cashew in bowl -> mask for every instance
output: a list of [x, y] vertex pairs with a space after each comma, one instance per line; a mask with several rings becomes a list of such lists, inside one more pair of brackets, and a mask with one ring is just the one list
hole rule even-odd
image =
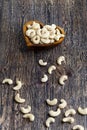
[[83, 108], [79, 107], [78, 110], [79, 114], [83, 115], [87, 115], [87, 108]]
[[21, 106], [20, 111], [25, 114], [30, 112], [31, 110], [31, 106], [27, 105], [29, 106], [26, 108], [22, 107]]
[[35, 20], [32, 25], [32, 29], [36, 30], [40, 29], [40, 24], [35, 22]]
[[64, 85], [66, 80], [68, 79], [68, 76], [66, 75], [62, 75], [59, 79], [59, 83], [62, 85]]
[[41, 66], [46, 66], [47, 64], [47, 62], [45, 62], [41, 59], [40, 58], [39, 63]]
[[84, 130], [84, 127], [80, 125], [76, 125], [71, 129], [76, 130]]
[[55, 122], [55, 119], [53, 117], [49, 117], [46, 121], [46, 127], [50, 127], [50, 124]]
[[48, 38], [42, 38], [40, 39], [42, 43], [47, 44], [51, 43], [50, 42], [50, 39]]
[[36, 35], [35, 30], [31, 29], [28, 29], [26, 32], [26, 36], [29, 36], [27, 37], [32, 38]]
[[5, 78], [2, 82], [4, 85], [6, 83], [10, 85], [14, 83], [13, 82], [11, 79]]
[[66, 117], [70, 115], [75, 115], [76, 113], [77, 112], [73, 109], [68, 109], [65, 113], [65, 115]]
[[17, 84], [14, 88], [13, 86], [13, 90], [17, 90], [21, 89], [22, 85], [21, 81], [17, 80], [16, 83]]
[[19, 93], [17, 93], [15, 97], [15, 101], [19, 103], [24, 103], [25, 101], [25, 99], [21, 98]]
[[72, 117], [66, 117], [62, 119], [63, 122], [74, 123], [74, 118]]
[[60, 66], [62, 63], [62, 62], [66, 63], [65, 58], [64, 56], [60, 56], [57, 60], [57, 62]]
[[59, 104], [59, 108], [62, 109], [66, 107], [67, 106], [67, 102], [63, 99], [61, 99], [61, 104]]
[[48, 105], [53, 106], [57, 104], [58, 100], [55, 98], [52, 100], [47, 99], [46, 101]]
[[24, 113], [23, 118], [29, 118], [31, 120], [29, 121], [34, 121], [35, 117], [34, 115], [30, 113], [31, 114], [25, 114]]
[[39, 44], [40, 42], [40, 36], [36, 35], [32, 38], [31, 37], [31, 41], [35, 44]]
[[56, 70], [56, 66], [52, 65], [48, 68], [48, 73], [51, 74], [52, 74], [52, 71], [55, 70]]
[[65, 35], [64, 34], [58, 34], [57, 36], [56, 34], [54, 38], [57, 42], [61, 37], [65, 37]]
[[48, 81], [48, 77], [45, 73], [43, 78], [41, 78], [41, 82], [47, 82]]
[[55, 117], [59, 115], [60, 115], [61, 111], [59, 107], [57, 110], [57, 111], [50, 110], [49, 113], [50, 116]]

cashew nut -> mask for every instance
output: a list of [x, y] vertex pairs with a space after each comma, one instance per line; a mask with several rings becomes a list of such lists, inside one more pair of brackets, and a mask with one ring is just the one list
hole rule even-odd
[[46, 38], [47, 39], [44, 38], [42, 38], [40, 39], [43, 44], [49, 44], [50, 43], [50, 39]]
[[52, 74], [52, 71], [55, 70], [56, 70], [56, 66], [52, 65], [48, 68], [48, 73], [51, 74]]
[[54, 26], [53, 28], [54, 24], [53, 26], [49, 25], [45, 25], [44, 28], [45, 28], [49, 31], [50, 31], [54, 30]]
[[43, 29], [38, 29], [37, 31], [37, 35], [38, 35], [43, 39], [48, 39], [49, 37], [49, 31], [45, 28], [41, 28]]
[[45, 73], [43, 78], [41, 78], [41, 82], [47, 82], [48, 81], [48, 77]]
[[36, 35], [35, 30], [31, 29], [28, 29], [26, 32], [26, 36], [29, 36], [27, 37], [32, 38]]
[[27, 27], [28, 29], [32, 29], [32, 26], [31, 25], [27, 25]]
[[33, 114], [25, 114], [24, 113], [23, 118], [29, 118], [31, 120], [29, 121], [34, 121], [35, 117]]
[[49, 34], [50, 32], [49, 38], [54, 39], [55, 35], [55, 31], [50, 31]]
[[68, 76], [66, 75], [62, 75], [59, 79], [59, 83], [62, 85], [64, 85], [66, 80], [68, 79]]
[[57, 110], [57, 111], [50, 110], [49, 113], [50, 116], [55, 117], [59, 115], [60, 115], [61, 111], [59, 107]]
[[25, 99], [21, 98], [19, 93], [17, 93], [15, 97], [15, 101], [19, 103], [24, 103], [25, 101]]
[[53, 29], [56, 29], [56, 25], [54, 24], [51, 25]]
[[32, 29], [36, 30], [40, 29], [40, 24], [35, 22], [35, 20], [32, 25]]
[[46, 121], [46, 127], [50, 127], [50, 124], [55, 122], [55, 119], [53, 117], [49, 117]]
[[84, 130], [84, 127], [80, 125], [76, 125], [71, 129], [76, 130]]
[[54, 43], [54, 39], [50, 39], [50, 43]]
[[20, 108], [21, 112], [25, 114], [30, 112], [31, 110], [31, 106], [27, 105], [29, 106], [26, 108], [22, 107]]
[[65, 35], [64, 34], [59, 34], [54, 37], [54, 38], [57, 42], [61, 37], [65, 37]]
[[64, 56], [60, 56], [57, 60], [57, 62], [60, 66], [62, 63], [62, 62], [66, 63], [65, 58]]
[[68, 109], [65, 113], [65, 115], [66, 117], [70, 115], [75, 115], [76, 113], [77, 112], [73, 109]]
[[61, 34], [59, 29], [56, 29], [56, 35], [60, 35]]
[[39, 63], [41, 66], [46, 66], [47, 64], [47, 62], [45, 62], [41, 59], [40, 58]]
[[17, 80], [16, 83], [17, 84], [13, 89], [13, 90], [17, 90], [21, 89], [22, 85], [21, 81]]
[[78, 110], [79, 114], [83, 115], [87, 115], [87, 108], [83, 108], [79, 107]]
[[61, 104], [59, 104], [59, 108], [62, 109], [66, 107], [67, 106], [67, 102], [63, 99], [61, 99]]
[[13, 81], [10, 79], [7, 78], [2, 81], [3, 84], [8, 83], [9, 85], [13, 84]]
[[74, 118], [72, 117], [66, 117], [62, 119], [63, 122], [74, 123]]
[[40, 36], [36, 35], [32, 38], [31, 37], [31, 41], [35, 44], [39, 44], [40, 42]]
[[47, 99], [46, 101], [48, 105], [53, 106], [57, 104], [58, 100], [55, 98], [52, 100]]

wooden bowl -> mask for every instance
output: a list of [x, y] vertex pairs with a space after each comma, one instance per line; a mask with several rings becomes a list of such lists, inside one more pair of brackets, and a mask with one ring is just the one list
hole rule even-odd
[[[41, 44], [33, 44], [29, 38], [27, 35], [26, 37], [27, 25], [32, 25], [34, 21], [37, 23], [39, 23], [41, 27], [41, 28], [45, 25], [41, 22], [36, 20], [33, 21], [28, 21], [28, 22], [24, 24], [23, 29], [23, 33], [26, 43], [27, 46], [30, 47], [47, 47], [47, 46], [51, 47], [59, 44], [62, 43], [63, 39], [64, 41], [64, 37], [62, 37], [57, 41], [53, 42], [55, 43], [43, 44], [45, 43]], [[60, 30], [61, 34], [64, 34], [65, 36], [65, 33], [63, 29], [61, 27], [57, 26], [56, 29], [58, 28]]]

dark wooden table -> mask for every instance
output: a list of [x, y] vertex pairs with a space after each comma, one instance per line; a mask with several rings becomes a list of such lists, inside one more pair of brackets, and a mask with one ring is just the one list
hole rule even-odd
[[[87, 130], [87, 116], [82, 116], [77, 113], [75, 116], [75, 123], [71, 125], [67, 123], [60, 123], [63, 117], [64, 111], [68, 109], [68, 108], [72, 108], [76, 109], [80, 106], [83, 107], [87, 107], [87, 0], [0, 0], [0, 130], [47, 130], [44, 124], [48, 116], [48, 111], [53, 108], [48, 106], [45, 102], [47, 98], [51, 99], [56, 98], [59, 100], [63, 98], [67, 100], [68, 106], [61, 112], [63, 113], [56, 118], [56, 123], [52, 124], [49, 130], [70, 130], [74, 125], [79, 124], [84, 126], [85, 130]], [[53, 23], [60, 26], [64, 28], [66, 35], [65, 39], [63, 43], [54, 48], [49, 49], [45, 49], [37, 50], [39, 49], [30, 50], [25, 46], [25, 42], [23, 37], [22, 30], [23, 24], [30, 20], [38, 20], [44, 22], [44, 24], [51, 24]], [[15, 80], [16, 78], [20, 79], [24, 84], [20, 92], [21, 96], [26, 99], [25, 103], [21, 105], [17, 104], [14, 100], [15, 93], [12, 89], [15, 84]], [[22, 118], [23, 115], [20, 112], [20, 106], [26, 106], [29, 104], [32, 108], [32, 112], [35, 116], [35, 121], [31, 123], [27, 120]], [[47, 83], [41, 84], [40, 79], [43, 74], [47, 72], [47, 68], [54, 63], [57, 67], [57, 70], [51, 75], [49, 75], [49, 79]], [[69, 79], [63, 87], [58, 84], [58, 79], [60, 74], [64, 73], [68, 73]], [[66, 57], [67, 65], [62, 67], [56, 65], [56, 60], [60, 55], [64, 55]], [[7, 77], [14, 80], [14, 85], [3, 85], [2, 80]], [[41, 58], [45, 60], [49, 63], [46, 67], [40, 67], [38, 64], [38, 60]], [[57, 105], [52, 109], [56, 110]]]

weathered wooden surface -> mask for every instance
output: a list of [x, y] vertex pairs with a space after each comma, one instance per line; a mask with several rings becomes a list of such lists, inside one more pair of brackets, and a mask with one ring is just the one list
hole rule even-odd
[[[44, 130], [48, 129], [44, 125], [45, 121], [48, 116], [48, 111], [51, 108], [47, 106], [45, 102], [46, 99], [49, 98], [51, 99], [55, 97], [59, 99], [63, 98], [67, 100], [68, 104], [67, 108], [74, 107], [76, 110], [78, 106], [87, 107], [87, 34], [87, 0], [0, 0], [0, 130]], [[35, 20], [33, 19], [39, 20], [45, 23], [45, 24], [49, 24], [54, 23], [64, 28], [66, 32], [66, 37], [63, 43], [55, 48], [42, 50], [29, 50], [26, 48], [22, 33], [22, 27], [25, 22], [31, 20]], [[15, 93], [11, 88], [15, 85], [8, 86], [10, 85], [2, 85], [2, 80], [7, 77], [11, 77], [15, 82], [16, 77], [17, 78], [24, 82], [23, 88], [20, 91], [21, 95], [26, 99], [24, 106], [27, 106], [28, 103], [32, 106], [32, 112], [35, 116], [35, 120], [32, 124], [29, 121], [22, 118], [22, 114], [19, 111], [20, 107], [21, 106], [14, 102]], [[57, 72], [50, 76], [49, 77], [49, 81], [45, 84], [40, 83], [40, 79], [44, 72], [46, 72], [49, 65], [56, 64], [56, 60], [60, 55], [64, 55], [66, 57], [67, 63], [66, 71], [69, 76], [69, 80], [63, 88], [58, 83], [58, 79], [59, 73]], [[61, 123], [61, 119], [63, 118], [63, 113], [58, 117], [56, 119], [56, 123], [52, 124], [49, 130], [71, 130], [72, 126], [76, 124], [80, 124], [84, 126], [86, 130], [87, 130], [87, 116], [80, 116], [78, 113], [75, 117], [75, 123], [71, 125], [66, 123], [64, 124]], [[38, 60], [41, 58], [48, 61], [48, 67], [43, 68], [38, 65]], [[62, 72], [63, 72], [62, 68], [57, 68]], [[65, 108], [63, 112], [66, 110]]]

